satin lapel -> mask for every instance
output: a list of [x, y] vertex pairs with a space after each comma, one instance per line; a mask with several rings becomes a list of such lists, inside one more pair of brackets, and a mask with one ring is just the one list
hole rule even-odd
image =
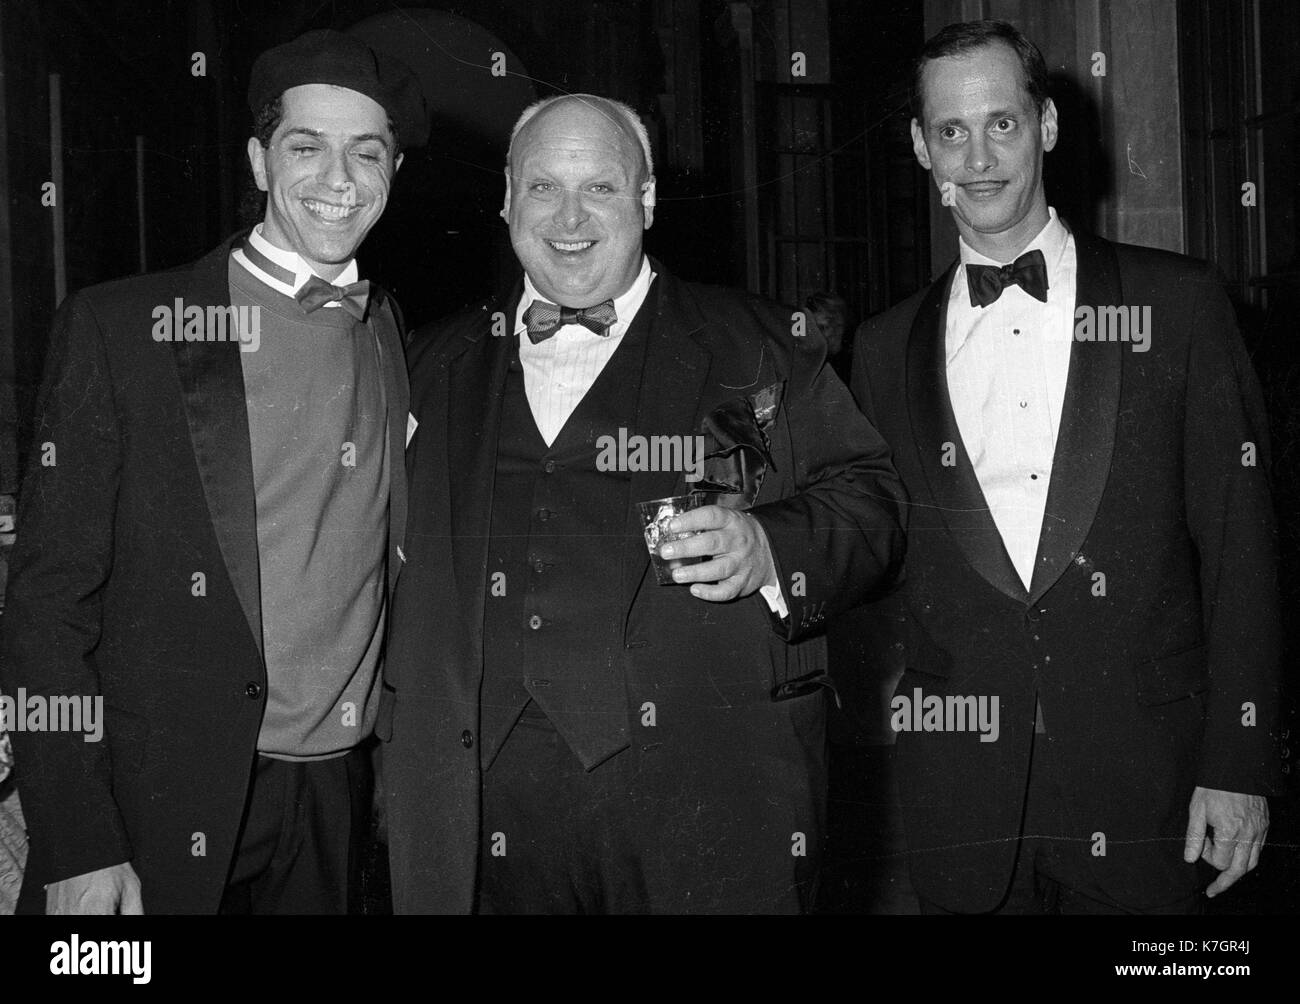
[[941, 280], [934, 283], [918, 309], [910, 332], [907, 356], [907, 395], [913, 442], [931, 492], [931, 502], [937, 510], [971, 566], [998, 590], [1023, 603], [1028, 595], [1004, 546], [964, 446], [951, 405], [946, 378], [946, 314], [950, 286], [956, 272], [956, 262]]
[[[190, 435], [212, 523], [229, 576], [259, 650], [263, 652], [256, 504], [240, 348], [236, 341], [182, 342], [173, 343]], [[230, 305], [228, 266], [230, 242], [195, 264], [183, 295], [186, 306]]]
[[[522, 279], [508, 296], [498, 300], [492, 311], [484, 311], [481, 325], [465, 339], [464, 348], [451, 348], [448, 353], [447, 420], [435, 434], [447, 437], [447, 486], [451, 514], [453, 565], [459, 595], [467, 598], [466, 608], [472, 613], [476, 643], [481, 645], [481, 630], [487, 573], [487, 558], [498, 440], [507, 370], [515, 346], [514, 316], [522, 290]], [[492, 315], [501, 310], [506, 318], [505, 336], [492, 335]]]
[[407, 484], [404, 465], [405, 439], [410, 401], [404, 351], [401, 335], [391, 313], [375, 310], [370, 316], [370, 324], [380, 347], [388, 408], [389, 501], [388, 534], [389, 543], [387, 580], [390, 596], [400, 573], [402, 561], [395, 549], [404, 542], [407, 513]]
[[[638, 394], [635, 427], [628, 432], [645, 436], [697, 433], [703, 393], [712, 357], [698, 340], [707, 323], [683, 287], [656, 262], [652, 262], [657, 277], [642, 309], [652, 308], [655, 312], [649, 332]], [[631, 473], [628, 483], [626, 537], [623, 564], [625, 611], [629, 611], [650, 565], [636, 503], [686, 492], [684, 473], [672, 471], [640, 471]]]
[[[1114, 446], [1121, 387], [1122, 353], [1128, 345], [1117, 341], [1081, 341], [1072, 338], [1068, 377], [1032, 585], [1030, 601], [1035, 603], [1057, 580], [1079, 552], [1095, 518], [1108, 477]], [[1109, 242], [1076, 233], [1076, 308], [1123, 305], [1123, 292], [1115, 253]]]

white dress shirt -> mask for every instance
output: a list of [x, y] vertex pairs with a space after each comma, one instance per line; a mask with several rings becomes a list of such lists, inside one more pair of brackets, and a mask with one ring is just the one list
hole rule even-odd
[[[297, 252], [283, 250], [273, 245], [262, 236], [262, 226], [260, 222], [249, 235], [249, 243], [264, 256], [294, 274], [294, 283], [290, 286], [268, 273], [249, 260], [238, 246], [232, 253], [233, 259], [258, 279], [278, 292], [291, 297], [315, 274], [313, 270]], [[334, 285], [342, 287], [358, 281], [359, 269], [354, 257], [336, 278], [329, 281]], [[324, 304], [326, 308], [338, 309], [341, 305], [336, 301]]]
[[640, 272], [629, 288], [613, 301], [617, 319], [606, 335], [600, 335], [579, 324], [563, 325], [550, 337], [534, 345], [528, 336], [523, 314], [535, 299], [550, 303], [536, 289], [527, 275], [515, 319], [515, 332], [519, 340], [519, 357], [523, 369], [526, 396], [537, 427], [549, 448], [567, 421], [613, 355], [645, 299], [655, 275], [644, 255]]
[[1050, 482], [1054, 452], [1069, 369], [1076, 293], [1076, 253], [1074, 239], [1050, 207], [1048, 222], [1021, 254], [1036, 249], [1044, 254], [1048, 277], [1048, 302], [1042, 303], [1016, 285], [1009, 285], [995, 302], [983, 308], [971, 306], [966, 275], [967, 264], [1005, 265], [977, 253], [962, 239], [960, 243], [960, 262], [950, 290], [945, 338], [947, 385], [956, 422], [980, 486], [1007, 551], [1027, 590], [1031, 585]]

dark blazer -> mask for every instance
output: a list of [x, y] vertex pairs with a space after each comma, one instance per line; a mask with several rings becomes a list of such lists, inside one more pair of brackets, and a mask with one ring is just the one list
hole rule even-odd
[[860, 404], [888, 441], [912, 501], [905, 588], [907, 668], [896, 694], [999, 696], [1001, 738], [982, 744], [974, 733], [901, 732], [896, 749], [914, 882], [921, 896], [952, 911], [992, 910], [1006, 890], [1014, 860], [1038, 695], [1046, 728], [1069, 773], [1068, 799], [1078, 840], [1106, 840], [1105, 854], [1092, 853], [1097, 881], [1111, 896], [1137, 910], [1156, 905], [1155, 869], [1177, 869], [1194, 785], [1259, 795], [1276, 791], [1280, 778], [1277, 750], [1279, 633], [1274, 518], [1267, 480], [1269, 446], [1262, 398], [1227, 299], [1207, 266], [1175, 254], [1116, 244], [1077, 233], [1077, 305], [1143, 305], [1151, 307], [1150, 349], [1135, 353], [1127, 343], [1074, 341], [1044, 521], [1031, 589], [1025, 589], [1005, 551], [958, 432], [947, 390], [944, 357], [946, 304], [956, 265], [928, 289], [862, 326], [852, 386]]
[[[106, 725], [102, 743], [85, 743], [80, 734], [14, 733], [16, 775], [31, 836], [23, 908], [43, 909], [42, 885], [129, 860], [141, 878], [144, 910], [151, 913], [216, 912], [232, 858], [265, 702], [255, 499], [241, 360], [237, 342], [155, 342], [151, 311], [180, 297], [186, 305], [230, 305], [227, 265], [233, 238], [190, 266], [91, 287], [69, 296], [57, 313], [35, 419], [35, 442], [21, 495], [3, 628], [3, 682], [6, 693], [102, 694]], [[390, 313], [381, 307], [370, 314], [384, 347], [391, 457], [402, 455], [408, 406], [402, 340]], [[406, 512], [404, 472], [390, 476], [388, 586], [396, 583]], [[56, 464], [41, 464], [44, 442], [55, 444]], [[193, 575], [204, 574], [206, 595], [195, 596]]]
[[[891, 577], [902, 556], [902, 496], [885, 447], [828, 366], [821, 337], [792, 338], [790, 312], [739, 292], [683, 282], [654, 262], [658, 277], [643, 309], [655, 309], [637, 399], [635, 435], [699, 434], [702, 418], [724, 403], [781, 381], [785, 396], [770, 435], [772, 462], [752, 510], [768, 533], [791, 611], [780, 629], [758, 593], [724, 605], [697, 600], [684, 589], [655, 584], [634, 503], [685, 490], [680, 473], [627, 474], [625, 535], [608, 543], [609, 560], [620, 565], [624, 614], [621, 673], [626, 686], [630, 771], [637, 779], [625, 806], [644, 836], [649, 902], [662, 911], [792, 911], [809, 907], [825, 805], [825, 620]], [[420, 424], [406, 455], [412, 495], [405, 568], [391, 619], [386, 681], [397, 691], [391, 741], [384, 749], [394, 901], [397, 912], [468, 912], [474, 907], [480, 820], [479, 700], [489, 524], [503, 388], [514, 337], [492, 337], [492, 316], [501, 310], [511, 333], [521, 284], [507, 294], [418, 332], [409, 351], [414, 412]], [[644, 725], [645, 703], [656, 705], [656, 725]]]

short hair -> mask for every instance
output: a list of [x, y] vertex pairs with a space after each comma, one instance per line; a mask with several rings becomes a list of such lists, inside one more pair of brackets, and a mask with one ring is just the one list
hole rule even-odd
[[1030, 97], [1040, 120], [1049, 95], [1048, 75], [1045, 62], [1039, 49], [1014, 25], [1000, 20], [979, 20], [949, 24], [928, 40], [913, 64], [909, 97], [911, 112], [918, 122], [924, 122], [923, 69], [928, 62], [936, 59], [967, 54], [986, 45], [1001, 41], [1010, 46], [1019, 59], [1022, 75], [1022, 84]]
[[[283, 119], [282, 93], [267, 101], [255, 112], [253, 134], [263, 148], [269, 148], [271, 138]], [[397, 158], [401, 153], [401, 141], [395, 124], [390, 117], [386, 123], [393, 140], [392, 162], [395, 163]]]
[[538, 114], [550, 106], [561, 101], [576, 99], [588, 104], [598, 103], [613, 109], [622, 120], [622, 124], [634, 134], [639, 143], [644, 163], [646, 180], [654, 177], [652, 150], [647, 130], [640, 116], [629, 105], [616, 100], [591, 94], [580, 93], [555, 95], [535, 102], [524, 109], [512, 128], [507, 152], [506, 165], [509, 170], [515, 139], [525, 125]]

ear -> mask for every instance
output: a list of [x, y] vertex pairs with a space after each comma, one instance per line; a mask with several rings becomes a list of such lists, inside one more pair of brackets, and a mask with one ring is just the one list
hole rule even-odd
[[1045, 103], [1040, 118], [1040, 125], [1043, 151], [1047, 152], [1052, 150], [1056, 144], [1058, 135], [1058, 124], [1057, 111], [1052, 99], [1048, 98]]
[[652, 226], [655, 206], [657, 199], [656, 180], [652, 175], [641, 187], [641, 202], [644, 213], [643, 229], [648, 229]]
[[910, 125], [914, 154], [920, 164], [928, 172], [932, 167], [925, 141], [923, 132], [916, 118], [912, 118]]
[[264, 192], [268, 191], [265, 163], [265, 157], [266, 151], [256, 137], [250, 137], [248, 141], [247, 150], [251, 170], [256, 184], [259, 190]]
[[504, 172], [505, 178], [505, 191], [503, 205], [499, 213], [502, 218], [508, 222], [512, 191], [512, 180], [508, 164]]
[[395, 175], [400, 168], [404, 159], [404, 153], [399, 153], [394, 163], [393, 174]]

